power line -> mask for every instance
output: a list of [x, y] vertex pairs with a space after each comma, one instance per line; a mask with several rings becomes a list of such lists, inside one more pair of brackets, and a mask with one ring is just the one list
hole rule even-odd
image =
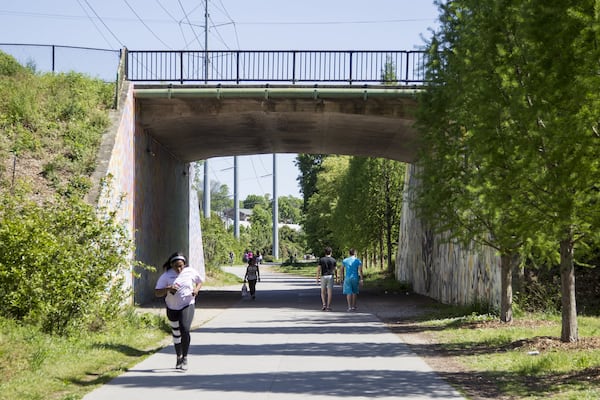
[[237, 49], [241, 48], [240, 47], [239, 38], [235, 22], [228, 12], [225, 6], [224, 5], [222, 0], [219, 0], [220, 6], [221, 4], [221, 9], [220, 9], [231, 22], [233, 26], [235, 36], [236, 40]]
[[[356, 24], [388, 24], [408, 22], [414, 22], [435, 21], [435, 19], [429, 18], [386, 19], [376, 20], [337, 21], [269, 21], [235, 22], [226, 14], [227, 18], [235, 25], [340, 25], [345, 24], [349, 25]], [[87, 19], [87, 16], [60, 14], [24, 12], [4, 10], [0, 10], [0, 14], [6, 15], [45, 18], [72, 19]], [[105, 21], [113, 21], [130, 22], [136, 20], [132, 18], [110, 17], [105, 17]], [[154, 23], [168, 23], [172, 21], [164, 19], [146, 19], [146, 21]], [[188, 25], [193, 26], [189, 21]]]
[[290, 21], [286, 22], [276, 21], [266, 21], [244, 22], [238, 22], [239, 25], [342, 25], [365, 24], [384, 24], [391, 23], [412, 22], [435, 21], [430, 18], [416, 18], [414, 19], [404, 19], [382, 20], [349, 21]]
[[137, 13], [127, 0], [123, 0], [124, 2], [134, 14], [138, 19], [150, 33], [166, 47], [169, 49], [173, 49], [161, 39], [144, 21]]
[[98, 26], [94, 20], [89, 14], [83, 5], [80, 0], [77, 0], [80, 6], [86, 15], [90, 20], [98, 32], [109, 46], [112, 50], [112, 45]]
[[212, 24], [211, 26], [215, 29], [212, 30], [216, 32], [216, 35], [215, 35], [224, 46], [229, 50], [231, 50], [230, 48], [225, 41], [218, 30], [217, 27], [212, 20], [212, 19], [209, 15], [209, 18]]
[[156, 0], [156, 2], [171, 19], [173, 21], [178, 25], [180, 32], [182, 36], [184, 45], [184, 49], [188, 49], [189, 44], [187, 38], [186, 38], [184, 30], [181, 24], [181, 20], [177, 20], [162, 4], [159, 0]]
[[204, 49], [198, 37], [198, 34], [194, 31], [193, 24], [192, 26], [190, 19], [189, 21], [188, 11], [187, 13], [181, 2], [181, 0], [177, 0], [180, 7], [183, 12], [184, 16], [184, 18], [187, 22], [191, 30], [194, 35], [195, 39], [197, 40], [199, 44], [201, 49]]
[[263, 189], [261, 184], [253, 161], [251, 157], [250, 159], [251, 163], [254, 173], [257, 185], [258, 185], [262, 194], [266, 194], [265, 193], [264, 189]]
[[124, 46], [123, 45], [122, 41], [118, 38], [106, 24], [103, 20], [97, 13], [87, 0], [83, 0], [90, 9], [98, 19], [104, 26], [117, 42], [122, 46]]

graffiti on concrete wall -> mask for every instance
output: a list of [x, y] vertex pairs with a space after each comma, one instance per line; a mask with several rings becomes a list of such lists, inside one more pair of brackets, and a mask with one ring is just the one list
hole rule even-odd
[[467, 249], [454, 242], [449, 241], [442, 235], [434, 234], [423, 221], [418, 219], [414, 210], [411, 206], [414, 189], [418, 183], [415, 177], [415, 166], [409, 165], [407, 169], [402, 209], [402, 215], [399, 239], [396, 274], [398, 280], [410, 283], [414, 291], [447, 304], [467, 304], [480, 303], [498, 307], [500, 303], [500, 259], [492, 248], [475, 248]]

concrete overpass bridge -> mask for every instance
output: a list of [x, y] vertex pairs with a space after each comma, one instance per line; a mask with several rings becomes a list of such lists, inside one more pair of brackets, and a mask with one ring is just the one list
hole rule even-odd
[[[410, 163], [415, 160], [419, 137], [413, 127], [417, 93], [424, 83], [423, 67], [425, 59], [422, 52], [392, 51], [373, 52], [347, 51], [242, 51], [220, 52], [168, 51], [123, 51], [120, 70], [119, 108], [113, 114], [113, 127], [103, 143], [100, 166], [95, 177], [107, 181], [100, 192], [94, 194], [100, 204], [119, 209], [120, 217], [127, 225], [135, 244], [135, 260], [158, 268], [156, 273], [142, 272], [128, 281], [135, 291], [134, 300], [139, 303], [150, 301], [156, 277], [165, 258], [174, 251], [181, 250], [188, 254], [191, 265], [203, 266], [202, 238], [196, 193], [192, 188], [194, 172], [189, 163], [213, 157], [273, 153], [300, 153], [337, 154], [382, 157]], [[429, 255], [422, 256], [424, 246], [432, 250], [432, 243], [420, 243], [425, 235], [417, 229], [414, 216], [407, 209], [404, 235], [413, 239], [400, 238], [399, 278], [429, 282], [421, 292], [431, 292], [431, 264], [425, 278], [421, 277], [422, 258], [431, 261]], [[473, 279], [489, 266], [483, 264], [462, 284], [474, 286]], [[445, 281], [440, 284], [452, 294], [463, 293], [463, 287], [449, 288]]]
[[136, 120], [147, 134], [167, 148], [178, 159], [190, 162], [221, 156], [281, 153], [345, 154], [388, 158], [411, 163], [416, 157], [416, 133], [412, 126], [416, 101], [414, 88], [340, 86], [336, 87], [262, 86], [188, 86], [180, 87], [135, 85], [133, 90], [137, 109]]

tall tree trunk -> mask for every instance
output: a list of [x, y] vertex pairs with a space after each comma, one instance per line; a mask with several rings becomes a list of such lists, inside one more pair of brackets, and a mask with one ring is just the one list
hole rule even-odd
[[379, 259], [379, 268], [381, 271], [384, 267], [384, 255], [383, 257], [384, 251], [384, 245], [383, 232], [381, 232], [379, 239], [379, 255], [378, 253]]
[[512, 272], [515, 264], [517, 263], [519, 259], [515, 253], [501, 254], [501, 307], [500, 320], [503, 322], [508, 323], [512, 322], [512, 298], [513, 296], [512, 291]]
[[570, 235], [560, 242], [560, 260], [561, 282], [562, 324], [561, 337], [561, 341], [566, 342], [574, 342], [578, 341], [578, 327], [576, 307], [575, 286], [575, 275], [573, 259], [573, 241]]

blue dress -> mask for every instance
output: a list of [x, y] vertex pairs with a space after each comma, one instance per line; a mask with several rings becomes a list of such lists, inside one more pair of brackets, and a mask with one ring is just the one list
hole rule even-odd
[[359, 294], [359, 279], [360, 279], [358, 271], [362, 263], [356, 256], [351, 256], [344, 259], [342, 263], [345, 269], [345, 277], [343, 285], [343, 294], [347, 295], [350, 294]]

